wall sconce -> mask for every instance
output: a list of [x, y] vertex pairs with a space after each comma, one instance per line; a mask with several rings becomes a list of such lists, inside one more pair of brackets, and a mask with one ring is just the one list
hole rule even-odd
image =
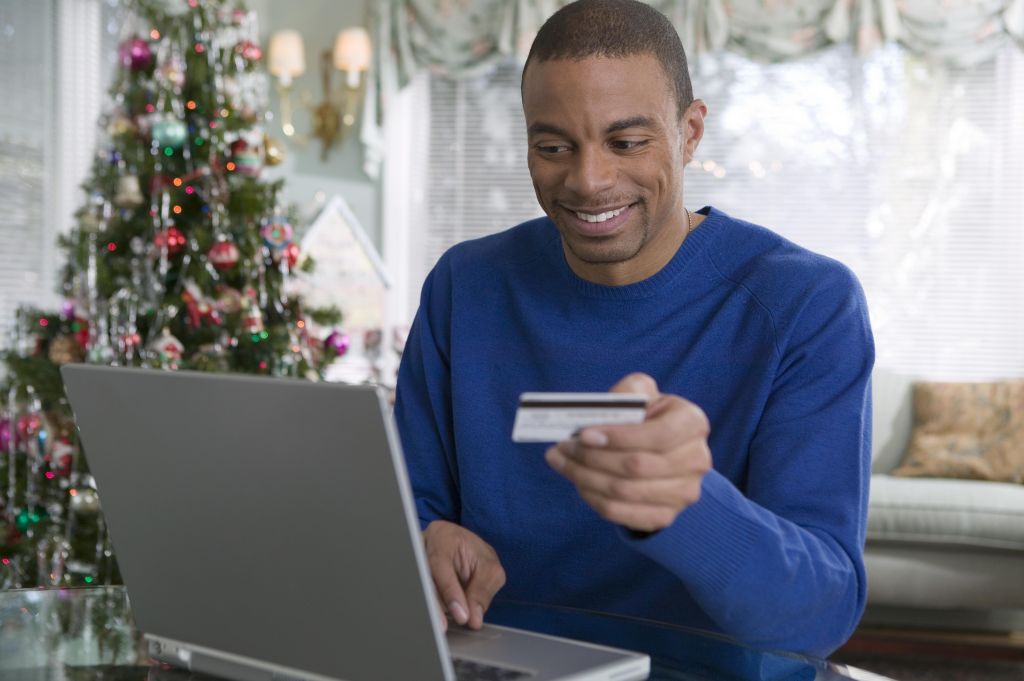
[[[311, 112], [313, 128], [312, 136], [321, 140], [321, 160], [326, 160], [328, 152], [336, 144], [340, 144], [354, 125], [357, 113], [365, 92], [365, 73], [369, 68], [372, 57], [372, 46], [367, 31], [359, 26], [341, 31], [336, 38], [333, 51], [324, 49], [320, 57], [322, 101], [314, 105], [311, 94], [304, 92], [302, 104]], [[294, 30], [277, 31], [271, 36], [268, 60], [270, 73], [277, 77], [282, 113], [282, 130], [286, 137], [302, 142], [309, 141], [306, 137], [296, 134], [291, 114], [290, 88], [293, 78], [305, 72], [304, 50], [301, 36]], [[341, 88], [336, 91], [330, 86], [334, 68], [343, 71], [345, 78]]]

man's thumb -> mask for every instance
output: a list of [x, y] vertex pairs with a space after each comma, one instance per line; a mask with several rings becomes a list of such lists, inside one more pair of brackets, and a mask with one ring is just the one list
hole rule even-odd
[[638, 372], [634, 372], [624, 377], [611, 388], [609, 392], [618, 393], [634, 393], [646, 395], [650, 403], [660, 395], [656, 381], [650, 376], [646, 374]]

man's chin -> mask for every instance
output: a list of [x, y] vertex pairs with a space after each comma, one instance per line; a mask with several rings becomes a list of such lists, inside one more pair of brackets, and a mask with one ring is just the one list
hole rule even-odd
[[594, 265], [602, 265], [619, 263], [631, 260], [639, 253], [642, 243], [626, 242], [620, 238], [610, 237], [603, 239], [589, 239], [581, 242], [578, 238], [566, 237], [563, 231], [563, 241], [574, 257], [581, 262]]

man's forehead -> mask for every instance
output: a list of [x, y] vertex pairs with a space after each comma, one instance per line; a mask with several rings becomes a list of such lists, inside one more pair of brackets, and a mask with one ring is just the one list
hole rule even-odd
[[570, 120], [581, 122], [585, 119], [592, 129], [608, 132], [627, 127], [661, 127], [664, 117], [676, 114], [675, 94], [653, 55], [639, 54], [621, 58], [599, 57], [542, 61], [529, 65], [523, 81], [523, 109], [531, 132], [539, 132], [535, 125], [561, 126]]

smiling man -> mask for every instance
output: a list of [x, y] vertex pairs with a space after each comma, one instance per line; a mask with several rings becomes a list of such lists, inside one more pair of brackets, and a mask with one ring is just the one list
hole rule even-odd
[[[396, 411], [432, 574], [442, 607], [459, 623], [478, 628], [495, 594], [521, 600], [606, 611], [724, 632], [752, 645], [825, 655], [847, 639], [862, 614], [866, 589], [862, 558], [870, 461], [870, 391], [873, 345], [863, 293], [847, 267], [710, 207], [692, 213], [683, 206], [684, 170], [702, 138], [707, 107], [692, 95], [683, 46], [666, 17], [634, 0], [580, 0], [553, 14], [537, 35], [524, 71], [522, 92], [529, 144], [529, 171], [545, 216], [496, 235], [457, 245], [441, 258], [428, 278], [400, 368]], [[641, 424], [591, 427], [555, 446], [516, 444], [509, 439], [518, 396], [527, 391], [608, 391], [646, 393], [647, 411]]]

